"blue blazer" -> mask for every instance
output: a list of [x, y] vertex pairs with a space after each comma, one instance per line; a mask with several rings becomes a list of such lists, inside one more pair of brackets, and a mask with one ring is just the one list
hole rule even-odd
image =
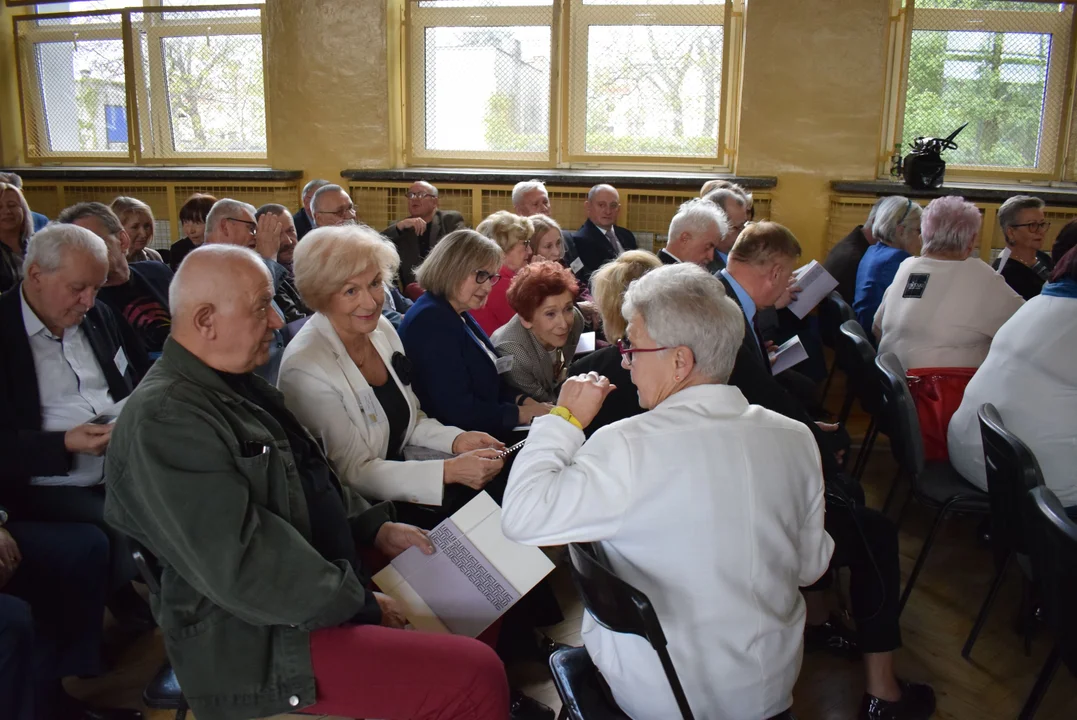
[[483, 347], [498, 355], [489, 338], [469, 313], [458, 315], [447, 300], [427, 292], [407, 311], [398, 329], [406, 354], [412, 365], [412, 385], [424, 412], [444, 424], [458, 427], [466, 431], [482, 431], [503, 439], [507, 438], [518, 423], [519, 412], [515, 400], [518, 392], [501, 379], [493, 362]]

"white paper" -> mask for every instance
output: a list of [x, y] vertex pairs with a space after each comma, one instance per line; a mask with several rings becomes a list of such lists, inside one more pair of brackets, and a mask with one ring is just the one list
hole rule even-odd
[[581, 258], [575, 258], [570, 265], [570, 269], [573, 274], [578, 274], [581, 269], [585, 266]]
[[794, 336], [770, 353], [770, 358], [773, 359], [772, 372], [775, 375], [779, 374], [784, 371], [807, 359], [808, 355], [802, 344], [798, 336]]
[[576, 354], [593, 352], [595, 349], [595, 341], [596, 333], [593, 331], [582, 333], [575, 351]]
[[838, 282], [816, 259], [794, 272], [801, 291], [796, 299], [787, 306], [797, 317], [802, 319], [830, 293], [838, 287]]
[[380, 589], [400, 603], [410, 623], [419, 629], [432, 632], [451, 632], [476, 637], [554, 569], [554, 565], [539, 548], [517, 544], [505, 538], [501, 530], [501, 509], [486, 492], [481, 492], [470, 502], [431, 532], [431, 538], [438, 550], [433, 556], [426, 556], [416, 548], [410, 548], [372, 578]]

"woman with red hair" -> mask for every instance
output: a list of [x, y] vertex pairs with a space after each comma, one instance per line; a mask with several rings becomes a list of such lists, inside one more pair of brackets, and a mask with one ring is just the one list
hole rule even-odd
[[491, 337], [501, 356], [513, 356], [512, 366], [508, 371], [508, 381], [522, 392], [540, 402], [555, 402], [560, 385], [573, 358], [584, 324], [583, 316], [574, 304], [579, 285], [571, 271], [552, 261], [543, 261], [525, 265], [515, 274], [505, 297], [516, 314]]

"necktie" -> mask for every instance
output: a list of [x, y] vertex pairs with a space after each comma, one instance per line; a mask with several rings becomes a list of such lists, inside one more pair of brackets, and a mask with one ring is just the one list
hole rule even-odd
[[606, 231], [606, 236], [610, 243], [615, 256], [618, 257], [624, 252], [622, 247], [617, 239], [612, 227]]

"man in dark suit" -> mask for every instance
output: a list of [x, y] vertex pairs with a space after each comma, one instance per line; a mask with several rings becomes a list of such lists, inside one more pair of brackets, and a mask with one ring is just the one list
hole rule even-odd
[[330, 185], [329, 181], [322, 179], [313, 179], [304, 186], [302, 193], [302, 207], [296, 211], [293, 218], [298, 240], [315, 227], [311, 205], [313, 197], [317, 190], [326, 185]]
[[724, 213], [714, 204], [702, 199], [692, 199], [682, 204], [671, 221], [668, 232], [666, 246], [658, 252], [658, 257], [665, 264], [673, 264], [679, 262], [691, 262], [705, 267], [714, 255], [717, 244], [728, 231], [728, 221]]
[[418, 266], [440, 239], [449, 233], [467, 225], [460, 212], [439, 210], [438, 189], [426, 181], [416, 181], [408, 190], [407, 195], [409, 216], [385, 229], [382, 234], [393, 242], [400, 256], [399, 276], [402, 289], [415, 282], [414, 268]]
[[99, 202], [83, 202], [65, 209], [58, 215], [57, 222], [77, 225], [93, 232], [105, 241], [109, 252], [109, 269], [105, 283], [98, 294], [98, 300], [107, 304], [118, 318], [122, 318], [133, 330], [146, 351], [154, 357], [161, 352], [164, 342], [171, 330], [171, 318], [168, 302], [168, 291], [173, 275], [172, 269], [162, 263], [148, 262], [129, 263], [125, 257], [131, 240], [110, 208]]
[[837, 290], [850, 306], [854, 303], [856, 277], [860, 261], [869, 247], [875, 243], [871, 229], [877, 209], [884, 198], [880, 198], [872, 207], [863, 225], [859, 225], [833, 247], [827, 255], [823, 263], [824, 268], [838, 281]]
[[146, 608], [129, 583], [137, 576], [126, 539], [104, 523], [103, 455], [108, 446], [112, 427], [107, 421], [90, 422], [127, 396], [148, 368], [148, 360], [131, 328], [94, 297], [108, 275], [108, 245], [94, 233], [78, 226], [55, 224], [36, 234], [26, 256], [24, 281], [0, 298], [0, 433], [0, 481], [5, 505], [25, 521], [82, 522], [98, 525], [110, 538], [110, 585], [114, 592], [110, 606], [117, 615], [133, 620], [147, 620]]
[[620, 256], [624, 251], [636, 249], [637, 243], [634, 234], [627, 229], [616, 225], [621, 207], [618, 190], [607, 184], [599, 184], [591, 188], [584, 205], [588, 218], [574, 235], [578, 256], [583, 266], [575, 273], [580, 282], [588, 285], [591, 274], [603, 264]]

